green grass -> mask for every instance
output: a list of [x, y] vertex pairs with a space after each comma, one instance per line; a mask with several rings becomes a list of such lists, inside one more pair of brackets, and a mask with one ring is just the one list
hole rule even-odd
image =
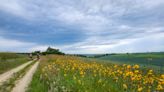
[[11, 92], [12, 89], [15, 85], [16, 81], [22, 78], [30, 68], [35, 62], [32, 62], [32, 63], [28, 65], [24, 68], [18, 72], [13, 75], [10, 79], [6, 81], [1, 85], [0, 86], [0, 92]]
[[164, 65], [164, 54], [118, 54], [114, 55], [109, 55], [97, 58], [95, 59], [106, 60], [117, 61], [121, 63], [121, 62], [126, 63], [126, 62], [131, 63], [143, 64], [154, 65], [159, 66]]
[[30, 85], [29, 86], [27, 91], [25, 92], [47, 92], [47, 91], [49, 87], [49, 85], [45, 82], [47, 81], [42, 80], [41, 71], [42, 66], [44, 66], [48, 63], [40, 62], [42, 64], [39, 64], [39, 66], [34, 75]]
[[2, 52], [0, 54], [0, 61], [5, 61], [9, 59], [12, 59], [22, 57], [22, 55], [19, 55], [15, 53]]
[[34, 75], [31, 83], [29, 86], [28, 90], [25, 92], [47, 92], [48, 88], [48, 86], [45, 81], [43, 81], [39, 78], [41, 77], [40, 74], [40, 70], [38, 69]]
[[110, 55], [94, 58], [92, 59], [95, 59], [100, 60], [113, 63], [122, 64], [129, 64], [133, 65], [134, 64], [138, 64], [143, 67], [148, 68], [153, 68], [158, 71], [161, 72], [163, 72], [164, 70], [164, 53], [136, 53], [134, 54], [122, 54]]
[[20, 65], [28, 61], [29, 60], [27, 56], [25, 55], [18, 54], [12, 53], [0, 53], [0, 74], [1, 74], [7, 71]]

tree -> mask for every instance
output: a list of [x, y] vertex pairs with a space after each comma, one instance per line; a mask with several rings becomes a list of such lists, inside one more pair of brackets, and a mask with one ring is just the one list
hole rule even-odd
[[44, 55], [49, 54], [53, 54], [64, 55], [64, 53], [60, 52], [59, 49], [55, 49], [50, 47], [48, 47], [46, 51], [41, 53]]

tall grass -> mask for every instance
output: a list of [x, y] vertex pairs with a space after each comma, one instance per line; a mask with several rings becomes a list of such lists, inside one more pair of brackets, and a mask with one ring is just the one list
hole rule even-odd
[[28, 61], [29, 60], [27, 56], [26, 55], [22, 55], [14, 53], [0, 53], [0, 74], [1, 74], [15, 67], [17, 67], [17, 66], [22, 64]]
[[1, 51], [0, 56], [0, 61], [5, 61], [9, 59], [13, 59], [21, 57], [22, 56], [15, 53], [8, 53], [6, 52], [2, 53]]
[[0, 85], [0, 92], [11, 92], [11, 91], [18, 81], [18, 80], [22, 78], [31, 67], [35, 62], [32, 62], [32, 63], [28, 65], [21, 70], [15, 73], [14, 74], [12, 77]]

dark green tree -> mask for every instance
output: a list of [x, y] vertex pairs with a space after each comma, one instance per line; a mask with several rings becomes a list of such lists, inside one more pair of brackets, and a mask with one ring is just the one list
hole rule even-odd
[[46, 51], [41, 53], [44, 55], [49, 54], [53, 54], [64, 55], [64, 53], [60, 51], [58, 50], [60, 49], [56, 49], [49, 47], [48, 47]]

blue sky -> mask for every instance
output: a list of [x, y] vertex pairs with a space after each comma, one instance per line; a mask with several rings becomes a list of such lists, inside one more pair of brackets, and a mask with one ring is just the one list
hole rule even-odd
[[0, 0], [0, 51], [28, 52], [36, 50], [45, 50], [49, 46], [59, 49], [67, 53], [104, 53], [137, 52], [160, 51], [164, 51], [164, 0], [45, 0]]

